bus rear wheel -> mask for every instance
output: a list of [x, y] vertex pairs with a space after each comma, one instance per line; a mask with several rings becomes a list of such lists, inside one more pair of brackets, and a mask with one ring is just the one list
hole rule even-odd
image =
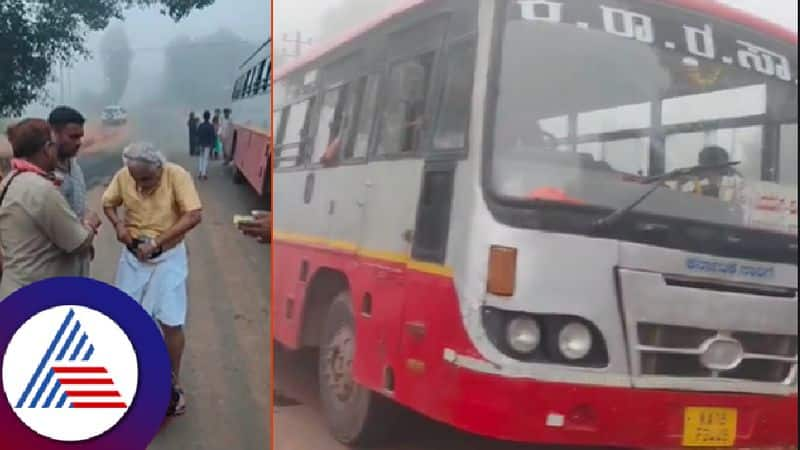
[[351, 304], [350, 292], [340, 292], [334, 299], [329, 309], [324, 327], [319, 354], [319, 376], [320, 394], [325, 418], [332, 433], [336, 439], [344, 444], [353, 446], [372, 445], [384, 438], [392, 422], [390, 413], [395, 407], [385, 398], [357, 384], [353, 377], [353, 362], [355, 354], [355, 330]]
[[242, 184], [245, 180], [243, 175], [239, 168], [235, 166], [235, 164], [234, 163], [233, 168], [232, 180], [234, 184]]

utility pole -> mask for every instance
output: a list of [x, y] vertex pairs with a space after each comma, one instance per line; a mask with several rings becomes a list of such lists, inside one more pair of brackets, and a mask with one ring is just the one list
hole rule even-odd
[[289, 44], [294, 44], [294, 54], [289, 54], [284, 47], [282, 56], [286, 56], [296, 58], [300, 57], [302, 53], [302, 46], [305, 45], [311, 46], [312, 42], [311, 37], [303, 41], [301, 32], [297, 31], [294, 39], [290, 39], [286, 33], [284, 33], [283, 38], [283, 42]]

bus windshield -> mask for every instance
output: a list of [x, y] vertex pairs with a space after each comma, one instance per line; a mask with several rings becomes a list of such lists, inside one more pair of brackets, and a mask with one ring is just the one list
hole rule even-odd
[[653, 2], [626, 0], [610, 2], [614, 7], [578, 0], [565, 1], [509, 0], [499, 9], [502, 16], [494, 68], [494, 114], [488, 126], [490, 137], [489, 186], [497, 198], [515, 201], [556, 202], [578, 208], [586, 206], [611, 210], [626, 206], [649, 188], [646, 179], [682, 167], [739, 161], [731, 170], [670, 180], [638, 206], [634, 212], [797, 235], [797, 46], [727, 22]]

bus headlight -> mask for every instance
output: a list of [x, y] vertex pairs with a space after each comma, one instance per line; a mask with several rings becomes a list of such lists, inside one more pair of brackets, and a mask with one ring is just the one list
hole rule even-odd
[[506, 333], [506, 338], [508, 346], [515, 352], [522, 354], [529, 354], [536, 350], [541, 341], [541, 330], [537, 322], [532, 318], [524, 316], [520, 316], [512, 319], [508, 322]]
[[585, 325], [578, 322], [569, 322], [558, 332], [558, 348], [562, 355], [569, 360], [579, 360], [587, 356], [590, 352], [592, 348], [592, 331]]

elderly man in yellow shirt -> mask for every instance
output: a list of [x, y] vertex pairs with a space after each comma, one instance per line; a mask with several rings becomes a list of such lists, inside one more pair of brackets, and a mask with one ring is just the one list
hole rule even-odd
[[[102, 198], [104, 212], [116, 231], [118, 241], [124, 245], [116, 276], [116, 286], [134, 298], [157, 321], [163, 332], [173, 369], [173, 392], [168, 415], [182, 415], [186, 407], [185, 397], [179, 383], [180, 365], [185, 343], [184, 328], [186, 317], [187, 297], [188, 260], [184, 237], [201, 222], [202, 205], [191, 175], [180, 166], [167, 161], [154, 145], [147, 143], [133, 143], [123, 151], [124, 166], [113, 178]], [[124, 218], [118, 214], [118, 207], [124, 207]]]

